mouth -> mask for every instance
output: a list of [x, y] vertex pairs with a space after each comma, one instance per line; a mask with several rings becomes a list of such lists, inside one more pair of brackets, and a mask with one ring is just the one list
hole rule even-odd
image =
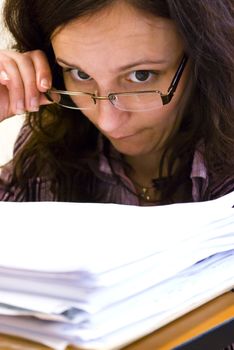
[[132, 137], [136, 135], [135, 132], [134, 134], [122, 135], [106, 135], [109, 139], [116, 140], [124, 140]]

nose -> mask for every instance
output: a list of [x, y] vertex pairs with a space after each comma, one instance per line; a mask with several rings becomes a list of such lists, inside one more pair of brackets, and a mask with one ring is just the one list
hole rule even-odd
[[122, 127], [125, 123], [129, 117], [129, 113], [125, 111], [118, 110], [117, 108], [113, 106], [111, 102], [107, 99], [108, 100], [96, 100], [96, 105], [93, 113], [95, 114], [93, 122], [97, 126], [99, 130], [105, 133], [110, 133]]

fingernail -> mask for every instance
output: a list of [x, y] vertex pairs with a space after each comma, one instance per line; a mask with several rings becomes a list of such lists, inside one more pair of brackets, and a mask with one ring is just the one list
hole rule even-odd
[[46, 79], [45, 78], [41, 80], [41, 87], [47, 89], [51, 88], [50, 87], [50, 82]]
[[10, 79], [8, 75], [5, 71], [1, 71], [0, 73], [0, 77], [5, 81], [9, 81]]
[[39, 102], [37, 97], [32, 97], [30, 101], [30, 111], [38, 111], [39, 109]]
[[16, 114], [23, 114], [25, 113], [25, 109], [24, 102], [23, 100], [19, 100], [16, 105]]

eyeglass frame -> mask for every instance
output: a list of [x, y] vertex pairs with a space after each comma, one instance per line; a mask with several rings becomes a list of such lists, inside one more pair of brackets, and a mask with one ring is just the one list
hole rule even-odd
[[[93, 93], [86, 92], [80, 91], [70, 91], [64, 90], [50, 89], [44, 93], [47, 98], [50, 102], [57, 103], [59, 106], [60, 104], [52, 100], [49, 94], [51, 92], [55, 92], [59, 94], [67, 95], [72, 96], [77, 96], [80, 94], [90, 96], [93, 100], [94, 104], [96, 104], [98, 100], [109, 100], [115, 108], [120, 109], [113, 102], [117, 96], [126, 95], [142, 94], [151, 93], [155, 93], [159, 94], [162, 100], [162, 105], [169, 104], [172, 99], [176, 90], [189, 57], [185, 54], [184, 54], [177, 70], [173, 77], [169, 87], [166, 94], [164, 94], [158, 90], [144, 90], [138, 91], [110, 93], [106, 96], [98, 96]], [[70, 106], [60, 105], [66, 108], [77, 110], [82, 110], [82, 108]]]

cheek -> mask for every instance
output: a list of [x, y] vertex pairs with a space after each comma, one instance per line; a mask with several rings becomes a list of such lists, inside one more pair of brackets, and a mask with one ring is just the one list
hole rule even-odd
[[[181, 84], [178, 89], [174, 96], [169, 104], [165, 105], [159, 110], [158, 109], [158, 114], [154, 114], [156, 115], [155, 122], [159, 124], [163, 127], [168, 130], [168, 135], [171, 130], [174, 134], [178, 129], [180, 124], [183, 117], [184, 112], [187, 102], [188, 98], [187, 94], [184, 94], [184, 84]], [[190, 89], [186, 89], [187, 93]]]
[[178, 129], [182, 119], [182, 113], [180, 113], [179, 105], [174, 105], [176, 106], [170, 106], [167, 111], [165, 111], [163, 118], [163, 123], [165, 130], [166, 135], [167, 137], [171, 136], [176, 133]]
[[96, 107], [98, 107], [94, 105], [94, 108], [92, 109], [87, 110], [83, 110], [81, 111], [84, 116], [96, 127], [98, 128], [98, 119], [99, 121], [97, 109]]
[[166, 105], [159, 109], [154, 111], [149, 112], [142, 117], [141, 119], [141, 123], [144, 123], [145, 126], [151, 128], [158, 128], [160, 131], [165, 130], [169, 130], [169, 131], [179, 122], [181, 118], [179, 116], [178, 110], [178, 106], [174, 104], [168, 104], [170, 105]]
[[84, 116], [92, 122], [94, 121], [91, 121], [95, 118], [92, 117], [94, 112], [93, 110], [83, 110], [81, 111]]

